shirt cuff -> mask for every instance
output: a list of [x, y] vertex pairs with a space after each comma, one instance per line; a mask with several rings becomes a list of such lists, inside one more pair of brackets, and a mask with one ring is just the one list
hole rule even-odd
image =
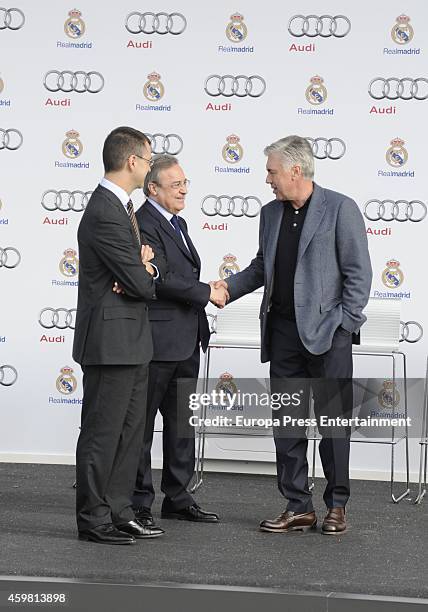
[[160, 275], [159, 276], [159, 271], [156, 265], [152, 263], [151, 264], [155, 271], [155, 275], [152, 276], [153, 280], [157, 280], [158, 279]]

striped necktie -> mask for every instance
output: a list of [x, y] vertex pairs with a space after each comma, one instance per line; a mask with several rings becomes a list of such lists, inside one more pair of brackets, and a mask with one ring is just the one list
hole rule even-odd
[[129, 216], [132, 226], [137, 238], [139, 244], [141, 247], [141, 238], [137, 221], [132, 201], [130, 199], [127, 205], [127, 207], [128, 216]]

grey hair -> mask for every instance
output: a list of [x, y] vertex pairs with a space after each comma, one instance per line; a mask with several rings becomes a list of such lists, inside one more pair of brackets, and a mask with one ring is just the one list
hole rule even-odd
[[159, 175], [162, 171], [179, 164], [178, 159], [174, 156], [166, 154], [158, 154], [153, 156], [152, 161], [152, 165], [150, 170], [145, 178], [143, 190], [146, 197], [150, 196], [150, 192], [148, 188], [149, 183], [152, 182], [159, 184]]
[[303, 177], [306, 179], [313, 179], [314, 175], [314, 158], [311, 145], [305, 138], [296, 135], [292, 135], [278, 140], [271, 144], [265, 147], [264, 152], [266, 156], [273, 154], [279, 155], [282, 159], [283, 165], [287, 168], [296, 165], [301, 167]]

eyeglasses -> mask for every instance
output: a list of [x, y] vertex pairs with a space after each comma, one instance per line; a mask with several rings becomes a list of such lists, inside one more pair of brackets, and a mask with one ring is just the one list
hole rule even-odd
[[[178, 190], [183, 188], [187, 190], [190, 186], [190, 180], [186, 179], [183, 181], [178, 181], [174, 182], [167, 186], [169, 188], [174, 190]], [[160, 185], [159, 185], [159, 186], [163, 187]]]
[[154, 160], [152, 159], [148, 159], [135, 153], [134, 154], [135, 156], [141, 159], [142, 159], [148, 163], [150, 168], [152, 168], [153, 164], [154, 164]]

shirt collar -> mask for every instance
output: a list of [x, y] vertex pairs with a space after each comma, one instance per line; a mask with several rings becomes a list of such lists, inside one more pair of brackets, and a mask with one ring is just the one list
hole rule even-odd
[[170, 222], [173, 216], [174, 215], [167, 210], [155, 200], [153, 198], [149, 197], [148, 196], [148, 200], [156, 209], [159, 212]]
[[118, 197], [124, 207], [126, 208], [129, 201], [130, 201], [130, 197], [128, 193], [122, 188], [116, 184], [109, 180], [103, 177], [99, 184], [110, 191]]

